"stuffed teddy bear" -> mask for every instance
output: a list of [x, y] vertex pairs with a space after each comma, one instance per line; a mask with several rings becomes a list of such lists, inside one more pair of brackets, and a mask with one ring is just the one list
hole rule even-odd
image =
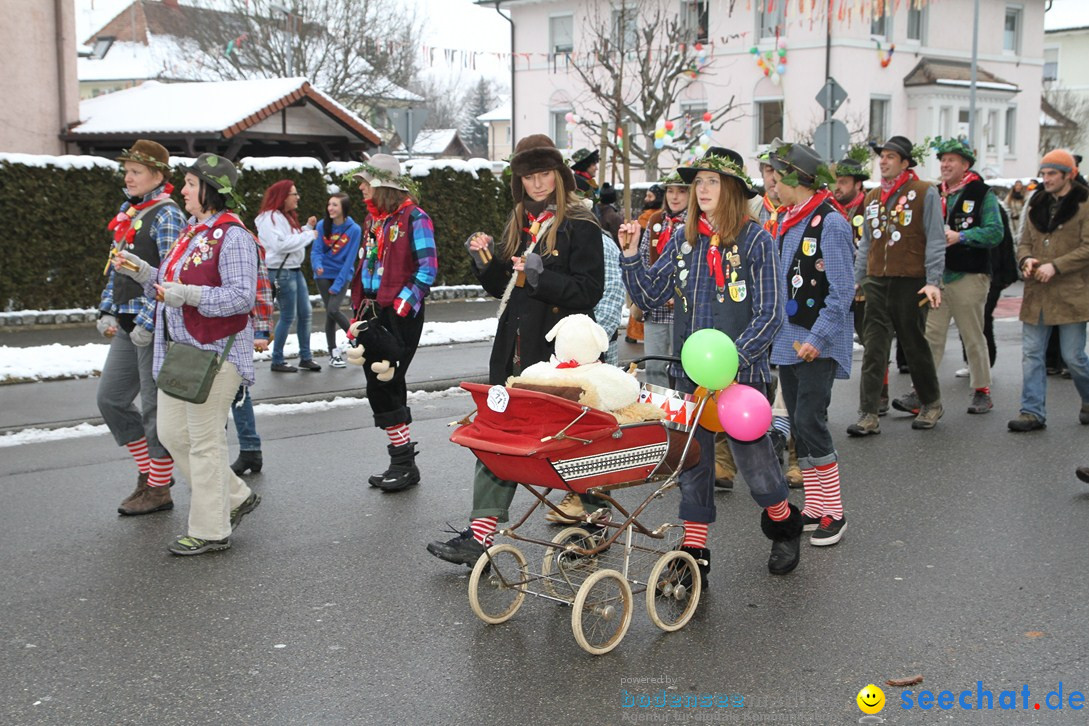
[[347, 332], [351, 345], [345, 356], [348, 363], [362, 366], [365, 362], [370, 361], [370, 369], [376, 374], [379, 381], [386, 382], [392, 379], [403, 355], [403, 347], [392, 333], [374, 319], [353, 321]]

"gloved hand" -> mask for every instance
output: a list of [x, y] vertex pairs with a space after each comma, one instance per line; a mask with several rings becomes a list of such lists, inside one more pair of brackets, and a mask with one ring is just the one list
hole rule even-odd
[[180, 307], [187, 305], [194, 307], [198, 306], [201, 300], [203, 287], [196, 285], [190, 285], [174, 282], [165, 282], [160, 286], [156, 287], [161, 290], [164, 304], [171, 307]]
[[533, 253], [529, 253], [525, 255], [525, 261], [524, 270], [527, 282], [531, 287], [536, 288], [538, 284], [540, 277], [544, 270], [543, 260], [540, 255]]
[[351, 364], [361, 366], [365, 363], [364, 351], [361, 346], [354, 346], [347, 349], [345, 356], [346, 361]]
[[147, 262], [130, 252], [124, 251], [119, 251], [114, 258], [114, 266], [116, 271], [132, 278], [141, 285], [151, 278], [153, 269]]
[[96, 327], [99, 333], [105, 337], [111, 338], [115, 335], [118, 328], [118, 321], [115, 316], [108, 314], [104, 314], [96, 321]]
[[136, 325], [133, 330], [129, 335], [131, 342], [138, 347], [145, 347], [151, 344], [154, 339], [154, 333], [140, 325]]

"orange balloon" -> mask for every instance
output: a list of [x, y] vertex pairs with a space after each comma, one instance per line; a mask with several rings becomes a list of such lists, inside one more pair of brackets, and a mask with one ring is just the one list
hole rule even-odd
[[713, 432], [724, 432], [724, 428], [719, 418], [716, 395], [717, 392], [709, 392], [705, 387], [698, 387], [694, 394], [697, 399], [697, 407], [698, 402], [709, 395], [710, 397], [705, 405], [699, 420], [699, 424], [704, 428]]

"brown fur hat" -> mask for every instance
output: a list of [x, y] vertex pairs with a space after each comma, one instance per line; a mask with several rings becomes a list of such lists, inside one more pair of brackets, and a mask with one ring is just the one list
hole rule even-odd
[[563, 180], [565, 191], [570, 192], [576, 188], [573, 174], [570, 169], [564, 162], [562, 155], [550, 138], [543, 134], [535, 134], [522, 138], [515, 147], [515, 152], [510, 161], [512, 198], [516, 204], [523, 200], [524, 192], [522, 177], [543, 171], [558, 170]]

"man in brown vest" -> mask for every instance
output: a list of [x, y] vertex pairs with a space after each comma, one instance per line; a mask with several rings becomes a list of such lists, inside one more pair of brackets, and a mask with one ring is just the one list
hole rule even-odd
[[904, 136], [893, 136], [882, 146], [875, 146], [882, 178], [880, 187], [870, 191], [865, 198], [863, 230], [855, 266], [855, 280], [866, 296], [866, 317], [863, 337], [864, 353], [860, 389], [860, 418], [846, 430], [852, 437], [880, 434], [878, 408], [893, 332], [903, 346], [915, 390], [921, 402], [921, 408], [911, 427], [918, 429], [933, 429], [943, 412], [938, 381], [930, 348], [925, 337], [927, 305], [936, 309], [941, 303], [940, 285], [944, 269], [946, 241], [941, 213], [941, 203], [936, 188], [920, 180], [912, 169], [917, 164], [912, 155], [912, 143]]

